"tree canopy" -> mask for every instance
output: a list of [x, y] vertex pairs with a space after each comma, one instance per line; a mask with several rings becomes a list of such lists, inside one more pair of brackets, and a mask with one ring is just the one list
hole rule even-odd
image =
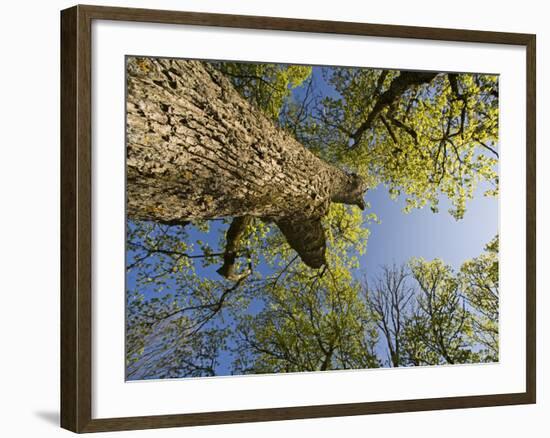
[[[321, 221], [326, 239], [326, 264], [313, 269], [299, 255], [281, 226], [255, 217], [239, 218], [238, 230], [232, 217], [177, 224], [127, 219], [127, 375], [129, 379], [209, 376], [234, 373], [266, 373], [498, 361], [498, 235], [488, 243], [483, 254], [475, 254], [456, 269], [441, 260], [414, 258], [401, 265], [382, 266], [374, 277], [366, 278], [361, 260], [367, 250], [371, 224], [377, 221], [376, 208], [365, 201], [364, 212], [354, 205], [332, 204]], [[498, 77], [485, 74], [413, 72], [360, 68], [342, 68], [222, 62], [213, 65], [247, 101], [279, 127], [320, 158], [363, 179], [371, 190], [380, 186], [387, 188], [388, 196], [404, 202], [403, 214], [426, 207], [438, 214], [441, 199], [449, 199], [451, 217], [459, 222], [467, 213], [468, 203], [480, 185], [488, 197], [498, 196]]]

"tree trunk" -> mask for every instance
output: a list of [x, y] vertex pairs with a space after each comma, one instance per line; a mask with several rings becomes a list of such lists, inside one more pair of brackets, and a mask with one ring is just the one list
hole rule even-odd
[[[283, 233], [307, 264], [316, 268], [324, 263], [324, 234], [319, 236], [320, 219], [327, 213], [330, 201], [362, 206], [365, 185], [357, 175], [350, 175], [318, 158], [287, 133], [276, 127], [258, 110], [243, 99], [224, 76], [208, 64], [194, 61], [129, 57], [127, 61], [127, 211], [129, 218], [174, 224], [185, 223], [191, 220], [251, 216], [278, 223]], [[312, 248], [312, 242], [322, 239], [322, 245]]]

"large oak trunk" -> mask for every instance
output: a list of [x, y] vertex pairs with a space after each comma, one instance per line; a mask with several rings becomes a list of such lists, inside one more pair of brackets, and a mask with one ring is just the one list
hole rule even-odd
[[259, 111], [242, 98], [225, 77], [209, 64], [196, 61], [128, 57], [127, 63], [127, 213], [130, 218], [175, 224], [197, 219], [250, 216], [276, 222], [289, 242], [309, 266], [318, 267], [324, 263], [324, 236], [320, 220], [327, 212], [330, 202], [362, 205], [362, 195], [366, 188], [359, 177], [348, 174], [314, 155], [287, 133], [278, 128]]

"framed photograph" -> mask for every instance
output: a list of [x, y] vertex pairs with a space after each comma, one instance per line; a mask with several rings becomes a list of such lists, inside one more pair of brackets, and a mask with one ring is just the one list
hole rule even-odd
[[535, 403], [535, 35], [494, 32], [87, 6], [76, 6], [61, 12], [61, 424], [67, 430], [87, 432], [278, 420]]

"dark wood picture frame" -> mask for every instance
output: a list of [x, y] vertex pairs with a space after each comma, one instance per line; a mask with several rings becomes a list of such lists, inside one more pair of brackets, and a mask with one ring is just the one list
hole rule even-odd
[[[536, 199], [535, 102], [536, 80], [535, 76], [536, 36], [529, 34], [509, 33], [296, 19], [104, 7], [80, 5], [61, 11], [61, 426], [75, 432], [90, 432], [281, 420], [462, 408], [536, 403], [536, 287], [535, 280], [536, 258], [535, 237]], [[92, 419], [92, 305], [91, 268], [92, 228], [91, 85], [91, 25], [93, 20], [109, 20], [289, 31], [500, 44], [526, 46], [526, 144], [527, 148], [526, 239], [526, 392], [519, 393], [325, 405], [137, 417]]]

